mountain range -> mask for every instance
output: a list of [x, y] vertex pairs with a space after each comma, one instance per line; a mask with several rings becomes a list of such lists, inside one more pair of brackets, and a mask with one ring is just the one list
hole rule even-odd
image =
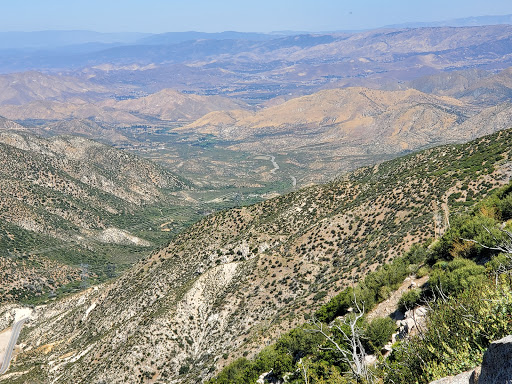
[[59, 33], [11, 35], [26, 46], [0, 51], [0, 158], [0, 329], [6, 327], [23, 304], [38, 305], [23, 308], [32, 318], [21, 334], [17, 356], [4, 380], [14, 383], [45, 382], [132, 383], [202, 383], [239, 356], [251, 356], [292, 328], [339, 291], [401, 255], [414, 244], [437, 239], [449, 228], [452, 213], [463, 212], [494, 188], [508, 183], [512, 176], [510, 141], [512, 137], [512, 27], [495, 19], [496, 25], [458, 27], [387, 28], [369, 31], [313, 34], [177, 33], [156, 35], [100, 34], [78, 31], [60, 37]]
[[[288, 35], [301, 35], [309, 33], [305, 31], [277, 31], [270, 33], [254, 33], [230, 31], [211, 33], [192, 31], [183, 32], [149, 33], [132, 32], [118, 33], [102, 33], [84, 30], [54, 30], [52, 31], [17, 32], [0, 32], [1, 42], [0, 49], [20, 49], [24, 50], [35, 49], [54, 49], [62, 47], [73, 50], [73, 47], [86, 45], [113, 44], [170, 44], [201, 39], [212, 40], [240, 39], [257, 41], [262, 40], [268, 40]], [[481, 16], [462, 18], [443, 21], [413, 23], [390, 25], [385, 28], [395, 28], [446, 27], [479, 26], [505, 24], [512, 24], [512, 15], [501, 15], [499, 16]], [[353, 33], [358, 31], [340, 31], [345, 33], [349, 32]]]
[[[97, 86], [89, 80], [85, 82], [69, 77], [42, 74], [35, 72], [2, 76], [5, 86], [5, 97], [0, 106], [0, 115], [24, 123], [30, 127], [32, 132], [45, 135], [74, 133], [118, 145], [146, 146], [147, 135], [162, 148], [183, 153], [175, 147], [181, 143], [211, 137], [215, 139], [214, 147], [236, 154], [240, 152], [255, 155], [272, 152], [284, 156], [288, 161], [298, 165], [300, 176], [308, 180], [326, 180], [340, 172], [413, 150], [447, 142], [462, 142], [504, 128], [509, 120], [512, 83], [510, 68], [496, 73], [480, 70], [461, 70], [425, 76], [401, 84], [393, 89], [374, 89], [358, 87], [332, 88], [301, 97], [277, 98], [259, 106], [252, 106], [240, 100], [213, 95], [207, 96], [185, 93], [167, 89], [151, 94], [134, 94], [129, 97], [120, 97], [106, 86]], [[317, 170], [315, 179], [310, 177], [312, 168]], [[492, 114], [497, 109], [500, 114]]]

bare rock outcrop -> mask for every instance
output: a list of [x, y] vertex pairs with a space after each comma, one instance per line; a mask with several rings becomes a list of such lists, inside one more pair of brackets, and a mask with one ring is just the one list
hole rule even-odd
[[505, 336], [506, 337], [492, 343], [484, 355], [481, 370], [481, 374], [478, 380], [478, 384], [508, 384], [512, 383], [512, 335]]
[[482, 365], [470, 371], [465, 372], [455, 376], [446, 377], [432, 382], [429, 384], [512, 384], [512, 334], [505, 337], [492, 343], [484, 355]]
[[453, 376], [446, 377], [432, 382], [429, 384], [475, 384], [479, 383], [478, 380], [478, 374], [477, 369], [472, 370]]

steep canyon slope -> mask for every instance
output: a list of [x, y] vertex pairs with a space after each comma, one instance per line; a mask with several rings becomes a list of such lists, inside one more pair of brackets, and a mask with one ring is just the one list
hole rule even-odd
[[[1, 279], [2, 301], [18, 298], [25, 293], [40, 294], [54, 290], [73, 281], [80, 281], [78, 267], [81, 263], [90, 265], [93, 275], [102, 275], [107, 264], [131, 264], [138, 258], [137, 253], [152, 242], [137, 237], [126, 231], [139, 231], [148, 226], [149, 207], [187, 206], [179, 191], [191, 189], [191, 183], [149, 161], [84, 138], [68, 136], [61, 136], [47, 139], [32, 135], [23, 127], [4, 120], [4, 129], [0, 130], [0, 213]], [[114, 256], [121, 255], [119, 260]]]
[[446, 225], [445, 210], [462, 209], [476, 195], [483, 196], [493, 187], [509, 181], [511, 176], [510, 129], [465, 144], [442, 146], [370, 167], [360, 169], [325, 185], [307, 188], [253, 206], [226, 211], [209, 216], [190, 227], [171, 242], [168, 247], [152, 254], [115, 281], [36, 309], [35, 318], [26, 328], [21, 337], [23, 345], [10, 374], [8, 382], [19, 383], [33, 381], [111, 383], [137, 382], [168, 383], [185, 383], [205, 380], [226, 363], [231, 353], [253, 352], [270, 339], [299, 322], [302, 316], [317, 307], [321, 301], [374, 267], [402, 253], [410, 243], [435, 236]]

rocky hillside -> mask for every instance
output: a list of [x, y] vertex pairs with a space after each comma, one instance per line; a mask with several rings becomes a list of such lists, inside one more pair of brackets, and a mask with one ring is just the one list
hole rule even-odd
[[[62, 136], [46, 139], [20, 131], [0, 130], [0, 242], [3, 253], [1, 261], [3, 266], [0, 287], [4, 292], [3, 299], [18, 295], [13, 289], [22, 291], [28, 286], [35, 288], [32, 280], [44, 276], [40, 280], [46, 287], [36, 289], [41, 293], [78, 279], [77, 267], [83, 262], [95, 267], [94, 275], [103, 274], [102, 268], [111, 263], [122, 265], [133, 262], [138, 252], [125, 246], [145, 247], [150, 243], [123, 230], [130, 231], [145, 223], [150, 216], [147, 208], [185, 205], [183, 198], [177, 195], [180, 191], [190, 189], [191, 184], [156, 164], [105, 145], [79, 137]], [[103, 243], [123, 247], [123, 259], [116, 260], [114, 255], [120, 252], [101, 245]], [[23, 271], [24, 279], [15, 277]], [[47, 277], [56, 283], [47, 284]], [[74, 268], [75, 272], [65, 274]], [[160, 210], [161, 217], [166, 214]]]
[[510, 146], [512, 131], [506, 130], [467, 144], [443, 146], [356, 171], [325, 185], [311, 187], [252, 206], [211, 215], [186, 230], [165, 248], [144, 259], [117, 280], [46, 306], [36, 308], [34, 321], [27, 325], [21, 337], [23, 347], [9, 373], [10, 384], [30, 381], [120, 383], [131, 382], [182, 383], [206, 380], [229, 361], [231, 355], [252, 354], [268, 341], [301, 321], [301, 317], [353, 280], [357, 281], [376, 266], [401, 254], [412, 243], [436, 236], [446, 228], [448, 211], [464, 209], [477, 196], [484, 196], [490, 188], [508, 182], [512, 174]]

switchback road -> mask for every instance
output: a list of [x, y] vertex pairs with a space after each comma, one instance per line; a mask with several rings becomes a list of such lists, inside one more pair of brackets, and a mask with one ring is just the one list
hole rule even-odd
[[24, 318], [14, 323], [12, 327], [12, 331], [8, 346], [5, 353], [4, 359], [0, 368], [0, 375], [3, 375], [7, 370], [9, 366], [16, 343], [23, 325], [29, 318]]

